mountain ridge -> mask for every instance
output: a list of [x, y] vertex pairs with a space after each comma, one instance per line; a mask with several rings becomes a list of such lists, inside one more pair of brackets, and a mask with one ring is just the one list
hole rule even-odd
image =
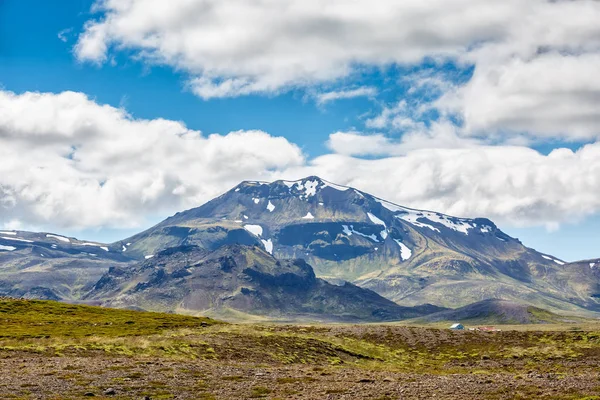
[[[92, 255], [82, 250], [83, 241], [41, 233], [30, 243], [22, 243], [19, 249], [11, 251], [0, 249], [0, 266], [13, 253], [8, 265], [19, 264], [15, 259], [23, 259], [10, 277], [5, 279], [8, 268], [0, 269], [0, 287], [17, 286], [28, 279], [27, 268], [43, 265], [46, 261], [34, 253], [40, 249], [61, 250], [64, 257], [57, 257], [55, 271], [74, 261], [94, 262], [97, 267], [84, 284], [77, 284], [77, 290], [59, 292], [56, 296], [79, 299], [109, 267], [125, 267], [148, 260], [165, 249], [183, 246], [195, 246], [210, 251], [229, 245], [259, 246], [278, 259], [303, 259], [312, 266], [317, 276], [332, 281], [349, 281], [405, 306], [415, 306], [428, 303], [447, 308], [455, 308], [490, 298], [504, 298], [514, 301], [525, 301], [538, 307], [572, 312], [587, 311], [600, 311], [600, 276], [586, 272], [584, 279], [577, 276], [579, 268], [552, 256], [527, 248], [518, 239], [510, 237], [487, 218], [459, 218], [436, 212], [400, 206], [349, 186], [340, 185], [312, 176], [295, 181], [281, 180], [271, 182], [245, 181], [201, 206], [180, 212], [129, 238], [106, 245], [95, 243]], [[0, 233], [0, 246], [11, 246], [3, 237]], [[32, 290], [40, 280], [36, 277], [28, 288]], [[74, 275], [88, 273], [80, 269]], [[23, 254], [26, 247], [32, 254]]]

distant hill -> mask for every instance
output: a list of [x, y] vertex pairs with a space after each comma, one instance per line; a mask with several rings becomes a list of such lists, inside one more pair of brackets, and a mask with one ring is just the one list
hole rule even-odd
[[580, 319], [563, 316], [532, 306], [499, 299], [489, 299], [462, 307], [454, 310], [447, 310], [432, 314], [418, 319], [417, 322], [457, 322], [473, 324], [533, 324], [556, 323], [572, 322]]
[[133, 259], [127, 256], [126, 247], [79, 240], [55, 234], [0, 230], [0, 295], [51, 300], [77, 300], [112, 266], [128, 264]]
[[231, 317], [238, 313], [248, 317], [265, 316], [271, 319], [295, 320], [300, 319], [330, 321], [389, 321], [416, 317], [441, 310], [435, 306], [402, 307], [369, 290], [347, 283], [340, 286], [331, 284], [316, 277], [311, 267], [304, 260], [277, 260], [259, 246], [225, 245], [211, 252], [192, 245], [172, 248], [160, 252], [153, 257], [134, 266], [123, 268], [113, 267], [96, 283], [85, 299], [113, 307], [138, 307], [143, 309]]

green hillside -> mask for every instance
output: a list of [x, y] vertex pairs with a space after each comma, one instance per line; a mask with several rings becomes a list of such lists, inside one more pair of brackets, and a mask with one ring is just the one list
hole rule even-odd
[[0, 303], [0, 339], [43, 338], [61, 337], [76, 338], [91, 336], [113, 337], [136, 336], [159, 334], [167, 330], [203, 327], [222, 323], [208, 318], [199, 318], [174, 314], [157, 313], [79, 305], [74, 305], [51, 301], [22, 300], [2, 299]]

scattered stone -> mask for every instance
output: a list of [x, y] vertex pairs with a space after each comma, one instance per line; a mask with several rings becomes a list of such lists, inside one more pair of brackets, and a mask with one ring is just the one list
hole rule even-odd
[[104, 391], [104, 395], [108, 395], [113, 396], [111, 395], [116, 395], [116, 390], [112, 388], [108, 388], [108, 389]]

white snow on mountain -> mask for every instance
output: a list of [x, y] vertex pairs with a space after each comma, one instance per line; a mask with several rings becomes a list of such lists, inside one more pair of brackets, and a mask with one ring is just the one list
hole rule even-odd
[[12, 251], [16, 250], [16, 248], [12, 246], [6, 246], [0, 245], [0, 250], [7, 251]]
[[46, 237], [49, 238], [57, 239], [58, 240], [66, 243], [70, 243], [70, 239], [67, 238], [62, 236], [51, 234], [46, 234]]
[[273, 250], [273, 243], [271, 239], [267, 239], [269, 240], [261, 240], [261, 241], [265, 247], [266, 251], [271, 254], [272, 254]]
[[343, 231], [344, 234], [348, 236], [352, 236], [352, 234], [356, 234], [370, 239], [374, 241], [375, 242], [379, 242], [376, 235], [374, 234], [368, 235], [355, 230], [354, 229], [353, 225], [349, 225], [351, 226], [349, 228], [348, 225], [342, 225]]
[[545, 255], [542, 255], [542, 256], [544, 259], [552, 261], [560, 265], [564, 265], [565, 263], [561, 261]]
[[32, 240], [28, 240], [19, 238], [5, 237], [0, 237], [0, 239], [15, 241], [23, 242], [28, 243], [33, 243], [33, 241]]
[[408, 260], [412, 255], [412, 251], [403, 243], [399, 240], [395, 239], [394, 240], [399, 246], [400, 247], [401, 259], [404, 261]]
[[263, 228], [259, 225], [255, 225], [247, 224], [249, 225], [244, 225], [244, 229], [245, 229], [256, 236], [262, 236], [263, 232]]
[[367, 213], [369, 219], [375, 224], [379, 225], [383, 225], [384, 228], [385, 229], [380, 232], [381, 237], [385, 240], [386, 239], [388, 235], [387, 231], [387, 227], [384, 221], [383, 221], [377, 217], [370, 213]]
[[275, 209], [275, 207], [269, 199], [269, 201], [267, 207], [266, 207], [269, 212], [273, 212]]
[[306, 214], [307, 215], [301, 218], [305, 219], [314, 219], [314, 216], [309, 212]]
[[15, 236], [16, 234], [16, 232], [8, 231], [0, 231], [0, 235], [4, 235]]

